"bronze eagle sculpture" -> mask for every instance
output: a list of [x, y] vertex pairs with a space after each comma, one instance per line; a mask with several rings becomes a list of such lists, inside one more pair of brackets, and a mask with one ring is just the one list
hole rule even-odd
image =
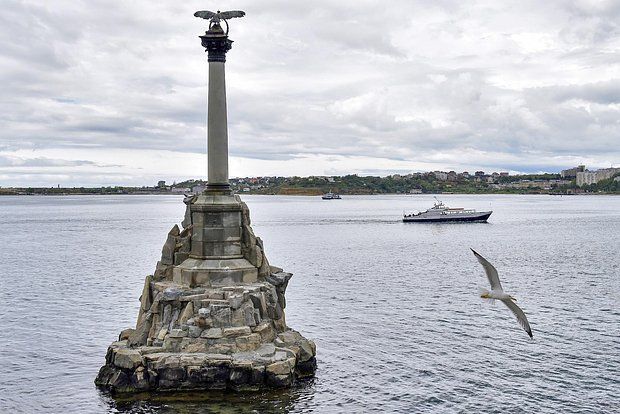
[[216, 13], [206, 10], [204, 11], [198, 11], [194, 13], [194, 16], [204, 19], [209, 19], [211, 23], [219, 23], [221, 19], [225, 21], [232, 18], [239, 18], [245, 16], [245, 12], [243, 11], [237, 10], [220, 12], [219, 9]]

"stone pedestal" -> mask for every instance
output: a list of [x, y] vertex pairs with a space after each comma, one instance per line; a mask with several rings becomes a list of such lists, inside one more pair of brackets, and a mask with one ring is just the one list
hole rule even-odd
[[188, 258], [173, 270], [173, 282], [189, 287], [202, 286], [224, 286], [237, 283], [249, 283], [256, 282], [258, 278], [258, 268], [243, 256], [249, 256], [242, 245], [243, 223], [242, 219], [244, 206], [238, 196], [226, 194], [214, 194], [207, 192], [196, 197], [189, 205], [192, 229], [190, 252]]
[[112, 392], [127, 393], [150, 391], [199, 390], [220, 389], [245, 390], [292, 386], [299, 379], [313, 376], [316, 369], [315, 344], [287, 326], [284, 313], [286, 288], [291, 275], [269, 264], [264, 252], [262, 241], [254, 235], [247, 206], [235, 195], [207, 192], [201, 195], [185, 198], [186, 211], [181, 230], [176, 224], [170, 231], [154, 274], [146, 277], [140, 301], [140, 308], [135, 328], [125, 329], [107, 350], [106, 361], [95, 381], [97, 385]]

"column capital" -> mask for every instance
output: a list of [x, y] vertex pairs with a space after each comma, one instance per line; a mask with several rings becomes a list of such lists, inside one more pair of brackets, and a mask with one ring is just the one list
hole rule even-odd
[[231, 49], [233, 41], [229, 39], [226, 32], [225, 33], [219, 23], [213, 23], [203, 36], [200, 36], [202, 45], [208, 53], [208, 62], [225, 62], [226, 58], [226, 52]]

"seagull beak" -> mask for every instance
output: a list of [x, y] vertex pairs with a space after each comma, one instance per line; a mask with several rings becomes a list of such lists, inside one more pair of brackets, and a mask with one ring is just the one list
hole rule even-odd
[[510, 299], [516, 302], [517, 300], [515, 297], [511, 296], [510, 295]]

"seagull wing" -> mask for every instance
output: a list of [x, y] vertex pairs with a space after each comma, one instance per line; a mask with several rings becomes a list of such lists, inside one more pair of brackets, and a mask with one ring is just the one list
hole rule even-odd
[[194, 16], [197, 17], [205, 19], [210, 19], [218, 14], [207, 10], [204, 11], [198, 11], [194, 13]]
[[478, 260], [485, 270], [486, 274], [491, 286], [491, 289], [495, 291], [503, 291], [499, 277], [497, 271], [494, 266], [483, 257], [475, 251], [471, 249], [474, 254]]
[[219, 13], [219, 17], [223, 19], [229, 19], [234, 18], [241, 17], [245, 16], [245, 11], [234, 10], [232, 11], [227, 11], [221, 12]]
[[526, 316], [520, 307], [513, 302], [512, 300], [508, 299], [502, 299], [501, 301], [507, 306], [516, 317], [519, 324], [527, 333], [532, 339], [533, 337], [532, 332], [528, 321]]

